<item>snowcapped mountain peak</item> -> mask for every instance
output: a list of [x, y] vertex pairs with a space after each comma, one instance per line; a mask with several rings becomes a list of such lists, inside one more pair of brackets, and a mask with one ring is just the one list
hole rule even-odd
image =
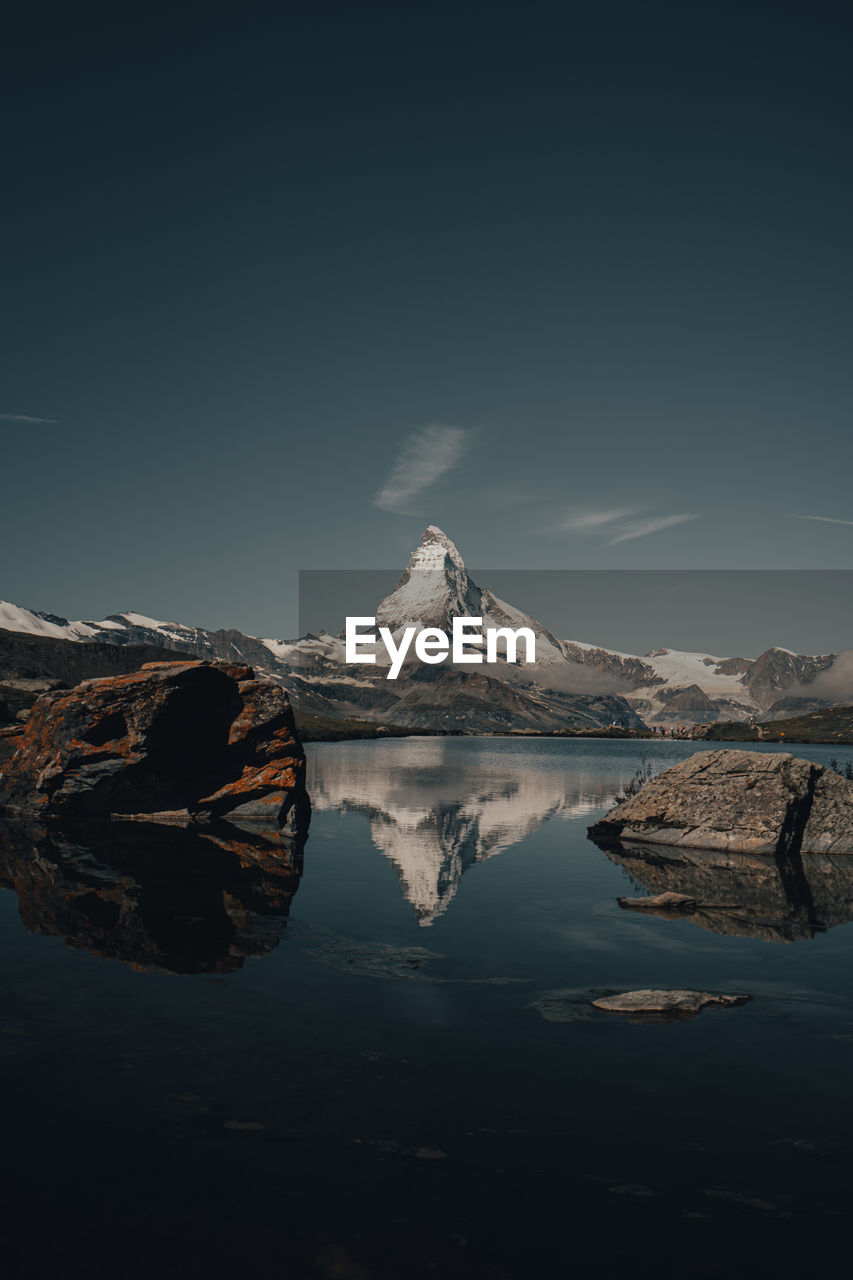
[[441, 570], [448, 560], [457, 570], [464, 571], [465, 565], [456, 546], [441, 529], [431, 524], [424, 532], [409, 561], [408, 570]]
[[481, 591], [469, 577], [456, 546], [438, 526], [430, 525], [425, 531], [394, 591], [379, 604], [376, 613], [377, 623], [395, 630], [403, 625], [429, 626], [446, 628], [454, 616], [477, 616], [480, 611]]
[[498, 598], [486, 588], [481, 589], [470, 576], [454, 543], [436, 526], [430, 525], [425, 531], [393, 593], [381, 602], [376, 611], [377, 625], [388, 626], [394, 633], [404, 626], [435, 627], [447, 631], [456, 617], [482, 618], [485, 628], [529, 628], [536, 636], [538, 662], [563, 662], [564, 656], [561, 643], [534, 619]]

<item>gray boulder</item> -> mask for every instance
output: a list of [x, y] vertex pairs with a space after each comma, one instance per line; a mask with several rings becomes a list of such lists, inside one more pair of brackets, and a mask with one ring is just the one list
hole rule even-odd
[[621, 897], [616, 900], [621, 908], [628, 910], [646, 911], [650, 913], [673, 914], [682, 914], [695, 912], [699, 904], [695, 897], [672, 891], [665, 891], [656, 895], [641, 898]]
[[765, 754], [752, 751], [715, 750], [697, 753], [648, 782], [589, 829], [590, 836], [599, 843], [636, 841], [755, 854], [853, 854], [853, 784], [828, 768], [787, 754]]
[[666, 1022], [685, 1021], [695, 1016], [707, 1007], [733, 1007], [747, 1003], [751, 997], [744, 994], [730, 995], [679, 989], [671, 990], [659, 990], [643, 989], [606, 997], [601, 997], [592, 1001], [593, 1008], [624, 1017], [631, 1021]]

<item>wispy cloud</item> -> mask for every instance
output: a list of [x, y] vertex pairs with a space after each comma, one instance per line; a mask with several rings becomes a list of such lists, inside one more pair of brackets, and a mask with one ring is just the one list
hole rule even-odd
[[634, 509], [624, 508], [617, 509], [576, 511], [570, 513], [556, 525], [558, 530], [586, 532], [593, 532], [629, 518], [637, 514]]
[[27, 423], [28, 424], [57, 424], [62, 420], [51, 419], [21, 414], [0, 412], [0, 421]]
[[793, 514], [790, 518], [815, 521], [849, 526], [853, 526], [853, 520], [815, 515], [807, 515]]
[[661, 517], [647, 517], [629, 521], [604, 545], [608, 547], [627, 541], [645, 537], [656, 532], [694, 520], [698, 518], [698, 514], [674, 514]]
[[404, 441], [398, 456], [386, 481], [373, 500], [374, 504], [384, 510], [398, 514], [414, 514], [412, 503], [418, 496], [455, 466], [470, 446], [471, 431], [449, 426], [428, 425], [415, 432]]
[[645, 537], [657, 532], [698, 518], [698, 514], [688, 513], [665, 515], [644, 514], [641, 510], [630, 508], [611, 508], [595, 510], [576, 510], [565, 516], [555, 527], [559, 531], [569, 531], [591, 534], [601, 534], [607, 539], [602, 545], [607, 548], [624, 542]]

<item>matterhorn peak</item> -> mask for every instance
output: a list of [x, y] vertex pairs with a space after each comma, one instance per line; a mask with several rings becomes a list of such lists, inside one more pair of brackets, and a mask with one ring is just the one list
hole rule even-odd
[[453, 542], [441, 529], [434, 525], [429, 525], [424, 532], [418, 545], [409, 560], [408, 571], [439, 571], [447, 567], [447, 560], [456, 569], [464, 572], [465, 568], [461, 555]]
[[446, 627], [454, 616], [473, 616], [477, 614], [481, 592], [469, 578], [462, 558], [455, 545], [439, 527], [430, 524], [424, 532], [394, 592], [378, 605], [377, 621], [392, 628], [407, 625]]

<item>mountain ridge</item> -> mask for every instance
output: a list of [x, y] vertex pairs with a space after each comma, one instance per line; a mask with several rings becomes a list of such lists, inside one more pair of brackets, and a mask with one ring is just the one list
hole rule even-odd
[[836, 654], [800, 655], [775, 645], [753, 659], [663, 648], [639, 656], [575, 640], [560, 640], [541, 623], [472, 581], [456, 545], [434, 524], [426, 528], [394, 590], [376, 606], [377, 624], [398, 632], [404, 625], [435, 626], [448, 631], [455, 616], [482, 616], [484, 627], [531, 627], [537, 639], [537, 662], [533, 668], [503, 662], [463, 670], [449, 666], [404, 668], [398, 681], [386, 681], [379, 655], [376, 667], [346, 665], [342, 637], [323, 633], [286, 641], [254, 637], [233, 628], [209, 629], [155, 619], [131, 610], [95, 621], [78, 622], [0, 602], [0, 629], [73, 642], [159, 648], [199, 657], [249, 663], [266, 676], [284, 682], [297, 708], [332, 719], [350, 717], [452, 731], [497, 732], [515, 728], [546, 732], [565, 727], [600, 727], [619, 720], [633, 728], [647, 724], [703, 723], [722, 719], [746, 722], [797, 696], [836, 660]]

